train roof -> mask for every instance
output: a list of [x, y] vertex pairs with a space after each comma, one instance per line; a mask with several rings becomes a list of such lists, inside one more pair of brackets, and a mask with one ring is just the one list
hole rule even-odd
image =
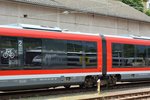
[[109, 37], [120, 38], [133, 39], [146, 40], [150, 40], [150, 37], [142, 36], [130, 35], [104, 35], [105, 37]]
[[51, 27], [38, 25], [24, 24], [18, 23], [20, 24], [12, 24], [4, 25], [0, 25], [0, 27], [7, 28], [23, 29], [25, 29], [37, 30], [46, 31], [50, 31], [59, 32], [71, 34], [75, 34], [90, 35], [98, 35], [96, 36], [100, 35], [97, 33], [95, 34], [91, 33], [87, 33], [79, 32], [80, 31], [76, 32], [74, 31], [70, 31], [67, 29], [62, 29], [58, 27]]
[[58, 27], [51, 27], [38, 25], [24, 24], [19, 23], [15, 24], [11, 24], [5, 25], [0, 25], [0, 27], [4, 28], [8, 28], [23, 29], [29, 29], [34, 30], [49, 31], [60, 32], [64, 33], [68, 34], [66, 33], [71, 34], [77, 34], [86, 35], [101, 36], [107, 37], [118, 38], [134, 39], [146, 40], [150, 40], [150, 37], [143, 36], [129, 35], [105, 35], [98, 33], [92, 34], [94, 33], [87, 33], [79, 32], [69, 31], [66, 29], [62, 29]]
[[63, 30], [58, 27], [52, 27], [37, 25], [26, 24], [22, 24], [18, 23], [20, 24], [12, 24], [4, 25], [0, 25], [0, 27], [11, 28], [24, 29], [28, 29], [39, 30], [50, 31], [63, 32], [61, 31]]

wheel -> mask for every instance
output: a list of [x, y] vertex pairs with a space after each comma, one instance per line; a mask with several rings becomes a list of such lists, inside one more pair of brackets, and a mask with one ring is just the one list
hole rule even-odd
[[94, 86], [94, 81], [93, 77], [86, 77], [84, 83], [84, 87], [86, 88], [90, 88]]
[[117, 77], [113, 76], [109, 76], [107, 82], [107, 87], [108, 87], [116, 85], [117, 79]]

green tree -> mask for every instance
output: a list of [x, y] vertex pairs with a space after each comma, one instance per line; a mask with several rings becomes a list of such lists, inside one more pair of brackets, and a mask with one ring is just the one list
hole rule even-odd
[[145, 15], [146, 13], [149, 17], [150, 15], [150, 9], [149, 9], [147, 11], [146, 9]]
[[142, 0], [121, 0], [122, 2], [138, 10], [142, 12], [144, 11], [144, 8]]

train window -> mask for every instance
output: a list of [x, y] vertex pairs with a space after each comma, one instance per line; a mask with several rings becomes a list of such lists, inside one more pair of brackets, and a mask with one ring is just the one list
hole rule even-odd
[[83, 48], [82, 45], [82, 41], [72, 41], [68, 40], [67, 43], [67, 51], [70, 52], [82, 52]]
[[145, 67], [147, 64], [149, 67], [150, 63], [149, 59], [150, 57], [150, 48], [146, 47], [148, 46], [139, 45], [125, 44], [113, 43], [112, 46], [112, 66], [115, 67], [143, 67], [141, 66]]
[[93, 42], [74, 41], [66, 40], [45, 39], [40, 40], [42, 39], [28, 38], [24, 38], [23, 40], [23, 44], [24, 54], [23, 52], [24, 58], [24, 69], [63, 69], [82, 68], [93, 68], [97, 67], [97, 44]]
[[124, 44], [123, 49], [124, 53], [124, 57], [127, 58], [134, 58], [135, 54], [135, 46], [131, 44]]
[[112, 63], [113, 67], [118, 67], [123, 66], [123, 45], [122, 44], [114, 43], [112, 45]]
[[113, 45], [112, 43], [112, 52], [113, 50], [112, 55], [114, 57], [122, 57], [123, 51], [122, 47], [124, 46], [121, 44], [114, 43]]
[[83, 42], [81, 41], [69, 41], [68, 39], [67, 44], [67, 63], [68, 67], [73, 68], [80, 68], [85, 67], [84, 58], [85, 52], [83, 50]]
[[18, 61], [18, 43], [17, 38], [13, 37], [0, 37], [0, 42], [1, 40], [0, 45], [0, 67], [1, 65], [0, 69], [5, 69], [3, 70], [8, 69], [17, 69]]
[[85, 52], [84, 58], [85, 62], [85, 67], [88, 68], [95, 68], [97, 65], [97, 46], [96, 42], [83, 42], [83, 48]]
[[124, 44], [123, 47], [123, 52], [124, 50], [123, 54], [124, 56], [123, 57], [124, 63], [124, 67], [130, 67], [134, 66], [135, 58], [135, 46], [131, 44]]
[[41, 39], [31, 38], [24, 38], [23, 41], [24, 47], [23, 45], [24, 51], [24, 69], [40, 69], [41, 68], [42, 56], [42, 40]]
[[43, 50], [42, 54], [43, 56], [42, 63], [44, 68], [49, 69], [64, 69], [81, 68], [91, 68], [96, 67], [97, 63], [97, 56], [96, 51], [97, 53], [96, 43], [88, 42], [79, 41], [63, 40], [45, 39], [43, 41]]
[[43, 57], [42, 61], [43, 63], [43, 67], [46, 69], [63, 69], [67, 68], [66, 64], [67, 58], [67, 51], [66, 53], [67, 47], [66, 42], [65, 40], [61, 40], [47, 39], [43, 39]]
[[135, 58], [134, 57], [134, 53], [135, 49], [134, 45], [127, 44], [113, 43], [112, 46], [112, 65], [115, 69], [116, 66], [116, 68], [121, 67], [127, 67], [132, 66], [132, 62], [133, 62]]
[[136, 67], [141, 66], [145, 66], [146, 64], [146, 60], [147, 56], [145, 55], [147, 54], [146, 51], [147, 53], [146, 46], [138, 45], [136, 45], [136, 50], [135, 48], [136, 52], [135, 50], [136, 55], [134, 65], [132, 66], [138, 66]]

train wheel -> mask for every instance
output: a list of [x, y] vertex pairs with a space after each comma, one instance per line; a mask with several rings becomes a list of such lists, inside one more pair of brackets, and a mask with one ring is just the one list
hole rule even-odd
[[112, 81], [113, 85], [116, 85], [117, 81], [117, 77], [114, 76], [113, 79], [113, 83]]
[[112, 86], [116, 85], [117, 79], [117, 77], [113, 75], [114, 76], [109, 76], [108, 80], [107, 81], [107, 86], [110, 87], [108, 86]]
[[94, 86], [94, 81], [93, 77], [86, 77], [84, 83], [84, 87], [86, 88], [90, 88]]
[[67, 89], [68, 89], [72, 86], [70, 85], [65, 85], [64, 87]]

